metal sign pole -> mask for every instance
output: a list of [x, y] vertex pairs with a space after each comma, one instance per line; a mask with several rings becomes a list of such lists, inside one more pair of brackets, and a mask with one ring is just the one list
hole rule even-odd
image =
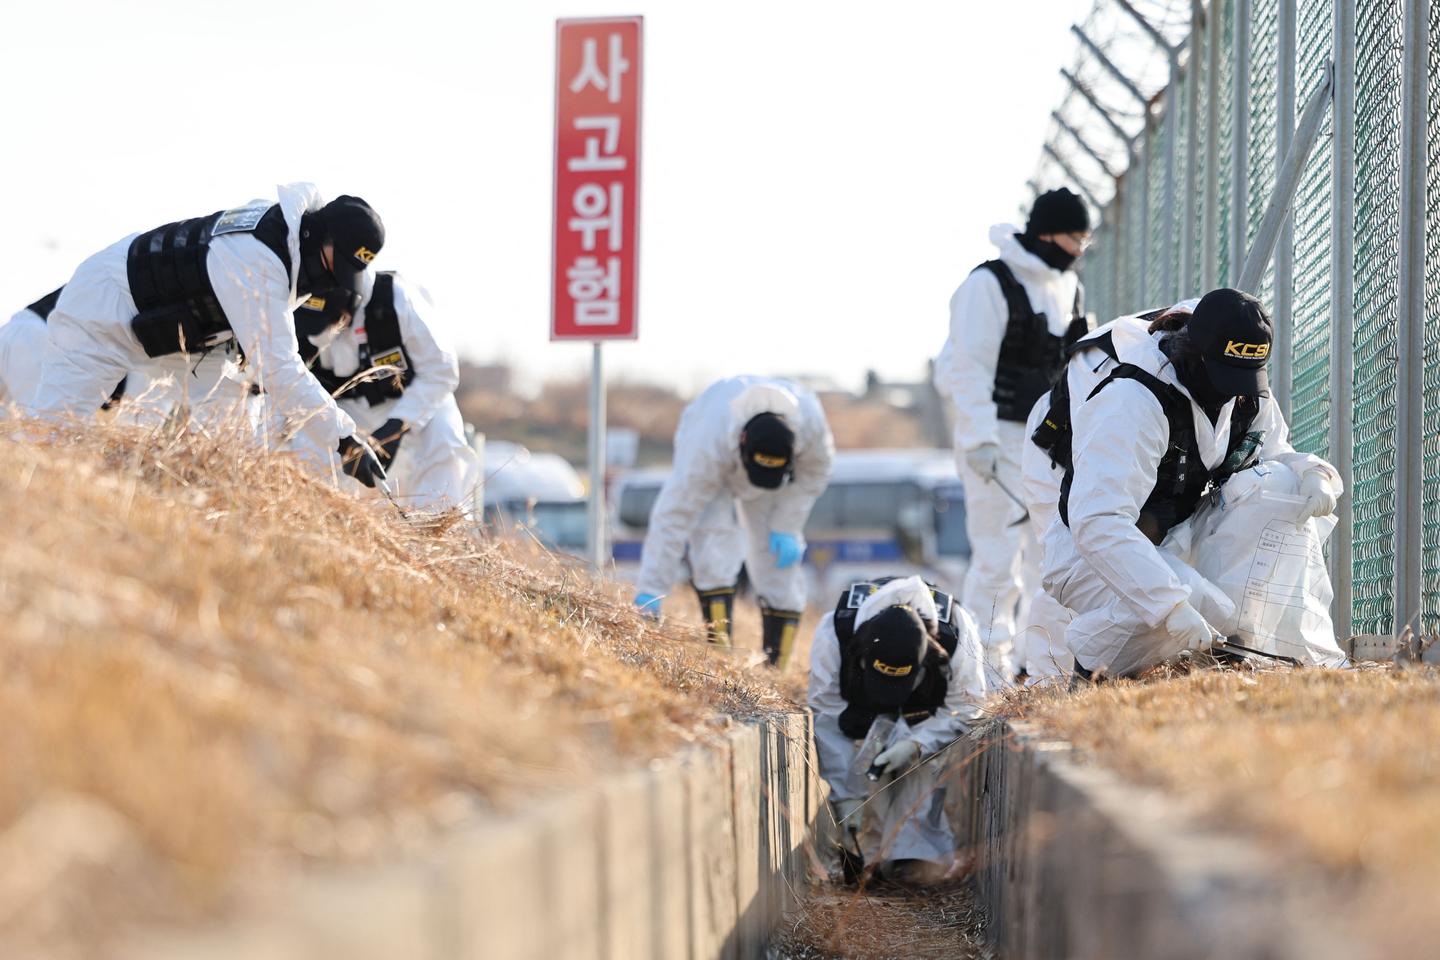
[[589, 415], [588, 452], [590, 471], [588, 514], [588, 550], [590, 561], [598, 573], [603, 573], [606, 567], [605, 490], [606, 456], [606, 397], [601, 342], [595, 341], [593, 346]]

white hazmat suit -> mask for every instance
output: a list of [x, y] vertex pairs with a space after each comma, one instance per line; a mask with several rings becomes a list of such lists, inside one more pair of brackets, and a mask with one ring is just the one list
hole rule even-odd
[[[1156, 484], [1156, 471], [1170, 443], [1169, 423], [1157, 398], [1138, 381], [1118, 378], [1087, 400], [1077, 399], [1072, 413], [1074, 474], [1068, 501], [1069, 526], [1057, 517], [1046, 534], [1044, 585], [1048, 593], [1076, 614], [1067, 631], [1067, 646], [1084, 668], [1120, 676], [1158, 663], [1156, 645], [1145, 638], [1163, 627], [1169, 614], [1191, 597], [1191, 590], [1136, 524], [1142, 508]], [[1260, 434], [1259, 458], [1288, 465], [1298, 476], [1321, 470], [1337, 496], [1341, 490], [1339, 474], [1321, 458], [1295, 451], [1288, 441], [1288, 428], [1273, 400], [1263, 396], [1251, 430]], [[1214, 424], [1192, 397], [1190, 405], [1200, 457], [1207, 469], [1216, 469], [1227, 455], [1234, 399], [1223, 405]], [[1189, 396], [1159, 344], [1164, 334], [1156, 333], [1119, 347], [1119, 359], [1143, 369]]]
[[[840, 730], [839, 719], [849, 705], [841, 693], [841, 650], [832, 610], [819, 621], [812, 644], [808, 702], [814, 716], [814, 732], [820, 773], [830, 787], [832, 804], [851, 799], [865, 800], [859, 845], [867, 863], [895, 860], [920, 859], [948, 866], [955, 852], [955, 838], [943, 811], [945, 761], [929, 761], [965, 733], [980, 716], [987, 691], [979, 633], [970, 615], [957, 604], [951, 606], [960, 639], [950, 662], [944, 703], [933, 716], [910, 726], [907, 736], [919, 745], [918, 765], [891, 783], [861, 787], [849, 773], [860, 743]], [[856, 628], [889, 606], [908, 604], [922, 619], [934, 621], [938, 613], [931, 592], [919, 577], [891, 580], [863, 602], [856, 617]]]
[[[1074, 660], [1066, 644], [1065, 633], [1073, 615], [1037, 583], [1016, 650], [1024, 654], [1023, 665], [1031, 683], [1072, 673]], [[1101, 327], [1077, 343], [1065, 368], [1071, 423], [1076, 409], [1110, 374], [1118, 362], [1097, 344], [1107, 337], [1118, 352], [1148, 338], [1148, 319], [1137, 314], [1119, 318]], [[1026, 438], [1021, 459], [1024, 493], [1032, 530], [1039, 543], [1043, 545], [1050, 526], [1057, 517], [1064, 471], [1031, 439], [1049, 410], [1052, 396], [1047, 393], [1038, 400], [1026, 425]], [[1166, 313], [1191, 312], [1196, 301], [1186, 300], [1168, 309]]]
[[0, 329], [0, 402], [24, 408], [30, 402], [39, 381], [40, 366], [48, 344], [47, 322], [30, 309], [26, 308], [15, 313]]
[[[473, 492], [479, 480], [479, 459], [466, 441], [463, 420], [454, 395], [460, 381], [457, 355], [437, 334], [431, 323], [437, 312], [427, 290], [398, 274], [393, 275], [393, 299], [406, 361], [414, 376], [399, 396], [374, 403], [350, 392], [339, 397], [339, 405], [365, 433], [375, 432], [389, 420], [400, 420], [406, 425], [395, 460], [385, 468], [393, 492], [403, 505], [427, 510], [472, 509]], [[366, 310], [375, 292], [374, 278], [367, 273], [362, 305], [349, 325], [311, 340], [319, 349], [317, 364], [346, 380], [361, 371], [361, 348], [367, 345]]]
[[[329, 450], [354, 432], [354, 424], [312, 377], [299, 356], [291, 313], [297, 302], [296, 275], [300, 261], [299, 230], [301, 215], [325, 206], [313, 184], [301, 183], [278, 186], [278, 200], [288, 231], [291, 272], [259, 239], [247, 232], [226, 233], [211, 239], [205, 266], [217, 300], [235, 337], [201, 357], [181, 354], [149, 358], [131, 327], [138, 312], [129, 288], [127, 257], [134, 233], [84, 260], [65, 287], [48, 323], [49, 342], [32, 403], [33, 412], [40, 416], [87, 415], [98, 409], [119, 380], [134, 369], [156, 378], [172, 377], [182, 400], [243, 411], [252, 427], [258, 424], [259, 390], [273, 412], [294, 422], [304, 421], [309, 435]], [[242, 372], [237, 347], [245, 352]]]
[[[812, 392], [785, 380], [741, 375], [716, 382], [684, 409], [675, 437], [673, 470], [663, 485], [651, 515], [643, 547], [636, 593], [662, 597], [681, 579], [687, 559], [693, 584], [699, 592], [734, 587], [743, 564], [761, 604], [779, 611], [803, 612], [806, 598], [803, 568], [798, 562], [781, 570], [769, 548], [769, 533], [778, 532], [800, 537], [814, 502], [828, 485], [834, 454], [833, 439], [818, 398]], [[747, 422], [763, 412], [780, 415], [795, 433], [792, 477], [778, 489], [761, 489], [750, 482], [740, 456], [740, 436]]]
[[[1021, 454], [1027, 434], [1024, 422], [1000, 420], [993, 394], [1000, 350], [1010, 314], [998, 280], [989, 270], [976, 270], [960, 285], [950, 300], [950, 334], [935, 366], [935, 386], [953, 401], [955, 417], [954, 439], [959, 473], [965, 491], [967, 532], [973, 552], [960, 599], [979, 624], [989, 663], [1007, 683], [1014, 673], [1011, 650], [1016, 631], [1017, 607], [1039, 582], [1039, 545], [1029, 524], [1014, 525], [1024, 511], [1001, 488], [1000, 483], [1018, 498], [1022, 488]], [[1070, 323], [1080, 284], [1075, 272], [1056, 270], [1019, 244], [1015, 225], [1001, 224], [991, 228], [990, 239], [1027, 294], [1033, 311], [1044, 314], [1051, 334], [1062, 336]], [[997, 483], [974, 472], [965, 455], [984, 444], [998, 444]]]

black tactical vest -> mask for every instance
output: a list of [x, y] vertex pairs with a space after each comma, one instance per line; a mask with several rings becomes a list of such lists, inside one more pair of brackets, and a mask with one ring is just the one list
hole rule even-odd
[[149, 357], [159, 357], [181, 352], [200, 353], [233, 336], [230, 324], [218, 302], [207, 271], [208, 251], [213, 238], [231, 233], [250, 233], [275, 255], [289, 276], [293, 276], [289, 245], [289, 231], [279, 204], [257, 201], [246, 206], [161, 226], [136, 237], [130, 244], [127, 257], [127, 272], [130, 290], [138, 312], [131, 327]]
[[[1118, 353], [1113, 340], [1113, 325], [1108, 325], [1100, 331], [1082, 338], [1067, 348], [1065, 367], [1050, 393], [1049, 405], [1046, 414], [1031, 436], [1031, 441], [1040, 449], [1049, 455], [1053, 468], [1069, 469], [1071, 462], [1072, 427], [1068, 367], [1075, 356], [1092, 348], [1099, 349], [1111, 361], [1118, 360]], [[1164, 310], [1154, 310], [1138, 315], [1139, 319], [1147, 325], [1160, 316]], [[1101, 360], [1095, 371], [1107, 361]]]
[[[1132, 379], [1144, 385], [1161, 404], [1169, 427], [1169, 445], [1157, 468], [1155, 485], [1141, 509], [1138, 524], [1157, 545], [1171, 528], [1189, 518], [1211, 485], [1218, 486], [1236, 472], [1251, 464], [1263, 438], [1251, 430], [1259, 411], [1259, 400], [1252, 397], [1238, 397], [1232, 407], [1229, 439], [1225, 456], [1215, 470], [1207, 469], [1202, 460], [1195, 431], [1191, 400], [1176, 387], [1132, 364], [1121, 364], [1089, 395], [1093, 397], [1116, 379]], [[1067, 467], [1061, 487], [1059, 510], [1062, 519], [1069, 527], [1068, 498], [1073, 479], [1073, 464]]]
[[33, 303], [29, 305], [26, 309], [36, 314], [43, 320], [47, 321], [53, 311], [64, 288], [62, 286]]
[[398, 314], [395, 306], [394, 271], [377, 272], [371, 297], [364, 307], [364, 326], [366, 338], [359, 348], [359, 372], [379, 365], [398, 368], [399, 373], [355, 384], [340, 392], [351, 377], [341, 377], [321, 364], [319, 350], [309, 339], [341, 320], [339, 309], [324, 295], [312, 296], [294, 312], [301, 355], [312, 373], [327, 391], [340, 398], [364, 398], [371, 407], [401, 396], [415, 375], [401, 335]]
[[1083, 309], [1083, 289], [1078, 284], [1070, 323], [1062, 336], [1050, 333], [1046, 315], [1035, 312], [1023, 287], [1011, 270], [1001, 259], [986, 261], [975, 269], [987, 269], [996, 277], [1007, 305], [1008, 319], [998, 358], [993, 396], [999, 420], [1025, 423], [1037, 400], [1054, 385], [1064, 368], [1067, 348], [1089, 332]]
[[[855, 641], [855, 620], [862, 602], [878, 587], [895, 578], [883, 578], [875, 581], [854, 584], [843, 592], [836, 607], [833, 620], [841, 654], [840, 691], [848, 706], [839, 717], [839, 728], [850, 739], [863, 739], [876, 717], [882, 712], [867, 703], [864, 692], [862, 650]], [[958, 620], [961, 615], [959, 606], [952, 597], [931, 587], [941, 619], [938, 632], [922, 665], [923, 678], [899, 711], [912, 726], [934, 715], [944, 703], [948, 692], [950, 664], [959, 642]]]

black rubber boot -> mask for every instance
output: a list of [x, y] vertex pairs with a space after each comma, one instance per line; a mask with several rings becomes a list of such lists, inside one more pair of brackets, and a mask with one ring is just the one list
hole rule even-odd
[[801, 614], [797, 612], [773, 610], [762, 605], [762, 645], [770, 663], [783, 670], [787, 664], [792, 650]]
[[733, 637], [732, 623], [736, 590], [735, 586], [703, 591], [696, 588], [702, 614], [711, 642], [727, 647], [731, 646]]

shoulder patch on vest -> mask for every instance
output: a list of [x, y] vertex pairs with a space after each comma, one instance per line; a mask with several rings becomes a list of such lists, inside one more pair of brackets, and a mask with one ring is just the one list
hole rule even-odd
[[212, 236], [219, 236], [232, 233], [253, 232], [265, 214], [275, 203], [264, 200], [255, 200], [246, 205], [223, 212], [212, 230]]

